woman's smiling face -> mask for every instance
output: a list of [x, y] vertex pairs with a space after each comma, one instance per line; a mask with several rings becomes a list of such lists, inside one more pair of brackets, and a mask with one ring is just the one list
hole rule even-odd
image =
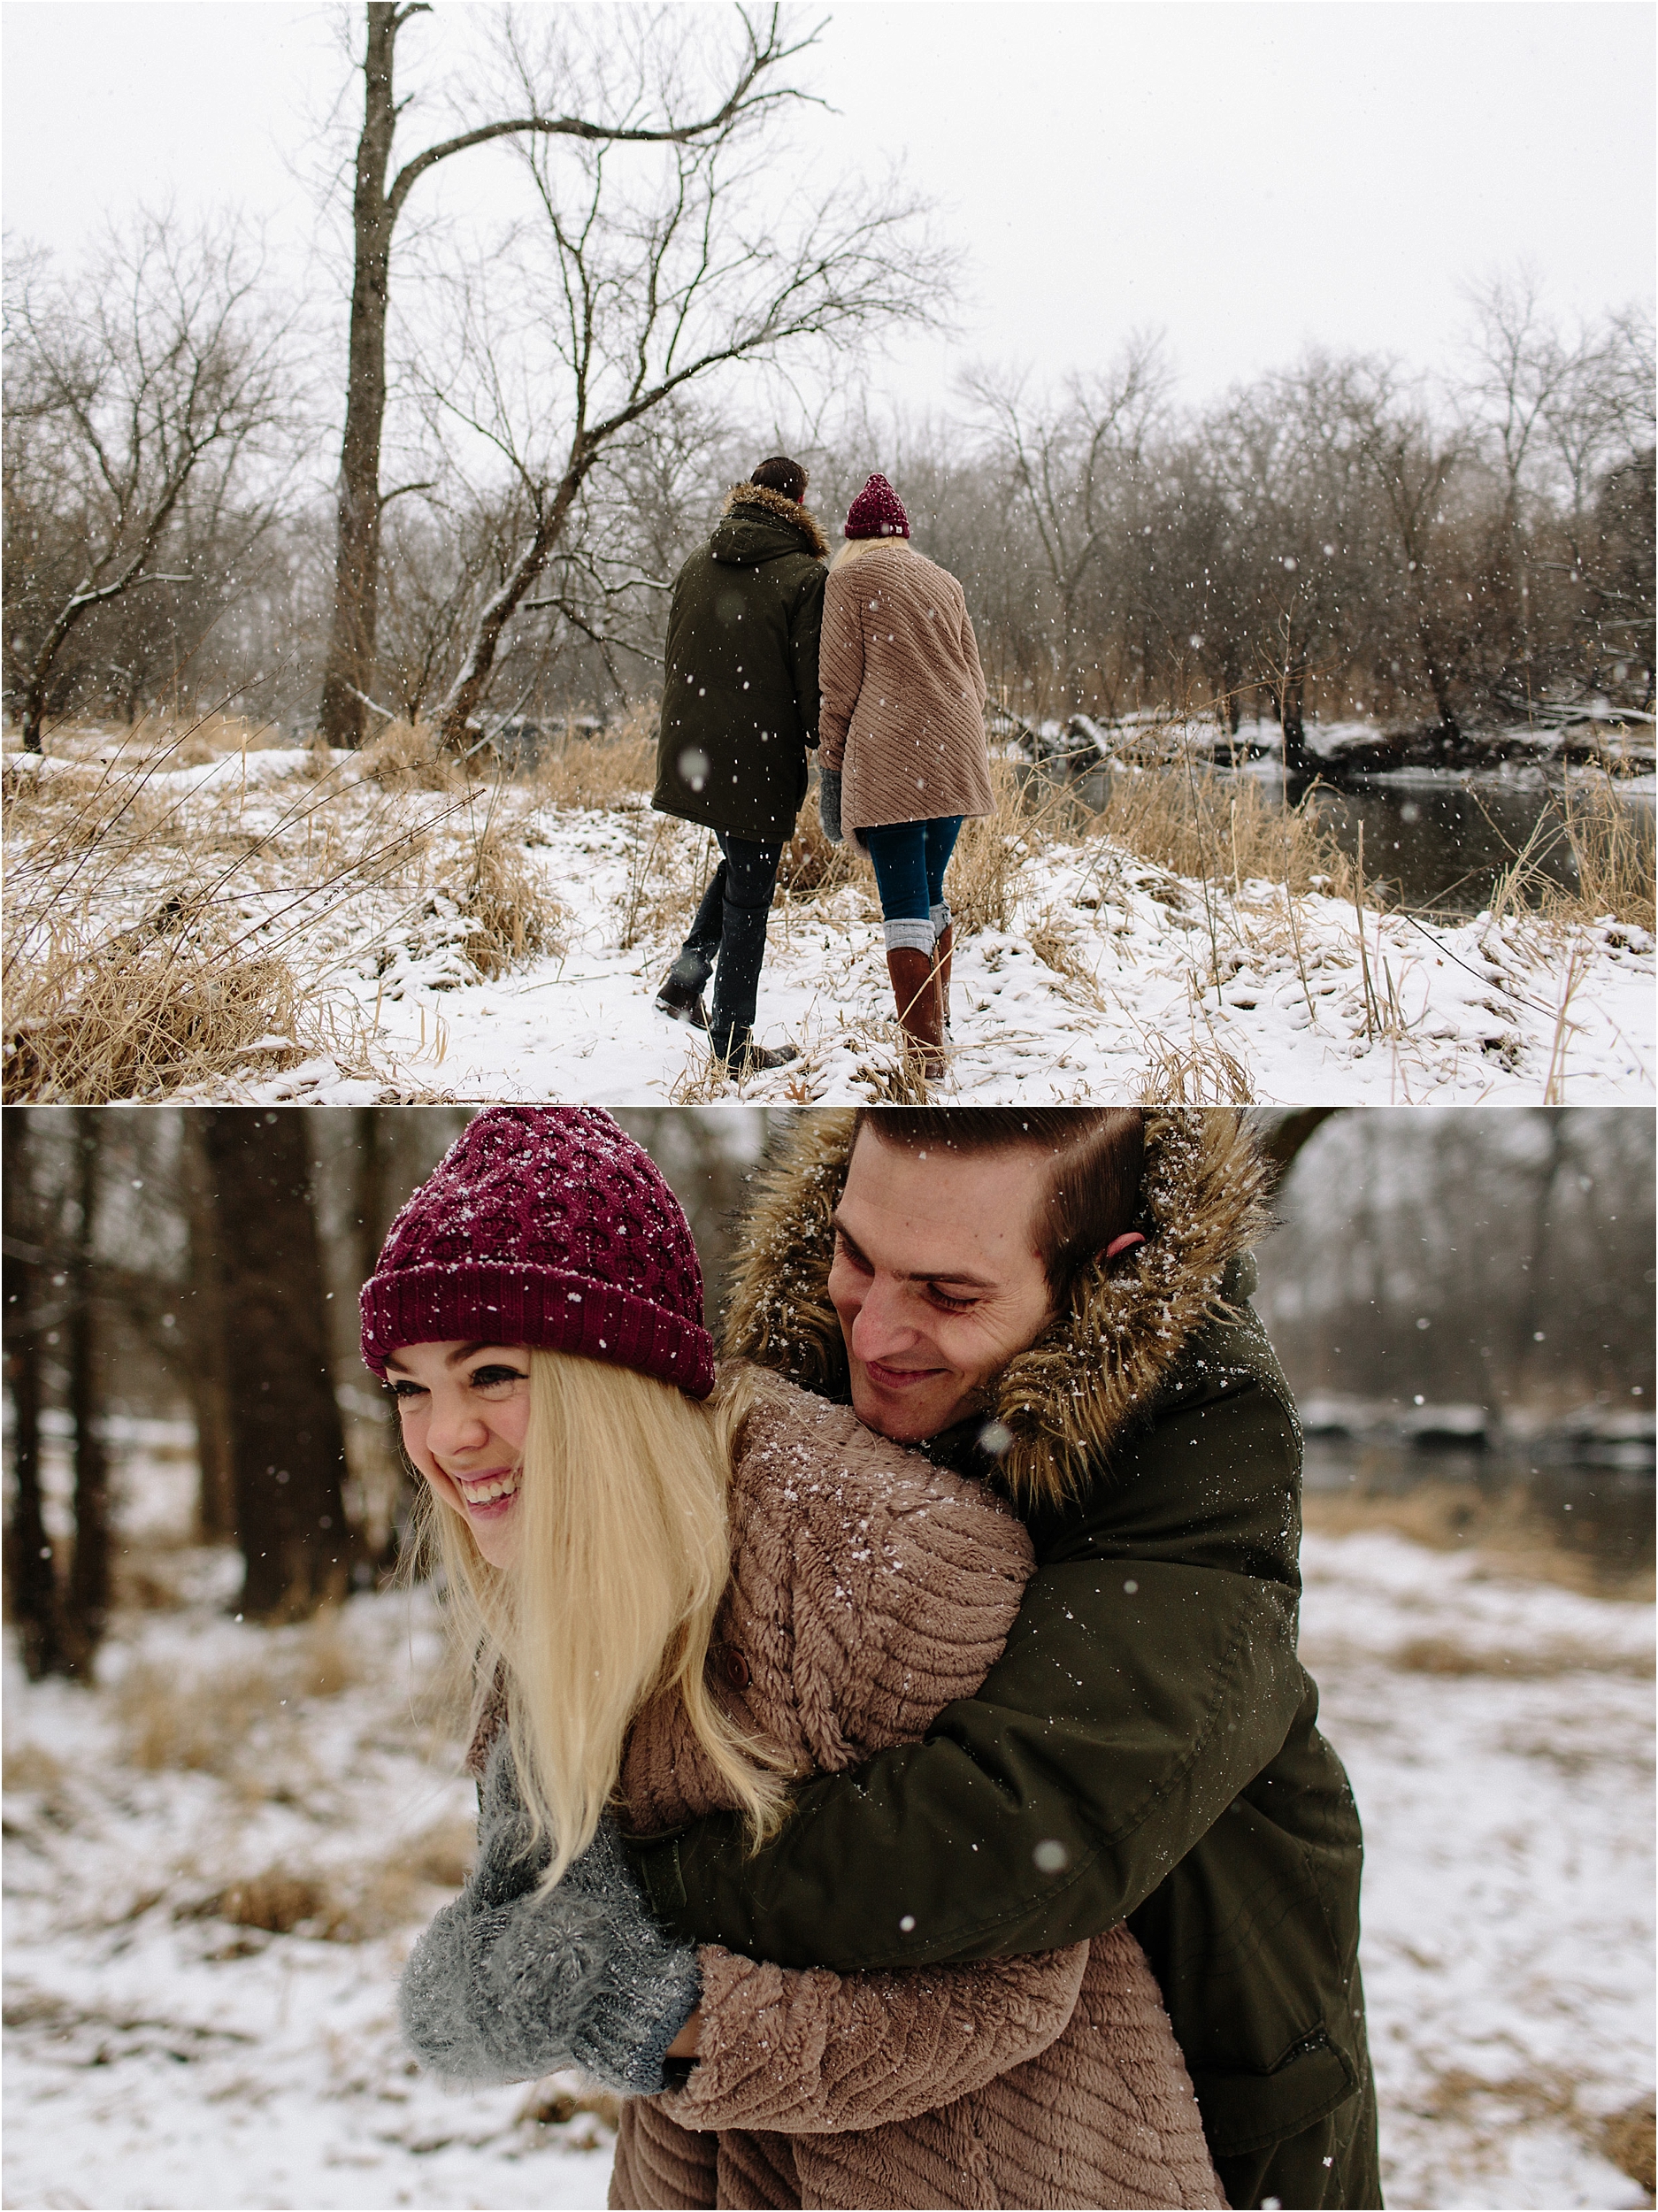
[[516, 1545], [516, 1506], [530, 1409], [529, 1348], [456, 1340], [403, 1347], [386, 1362], [386, 1381], [395, 1397], [405, 1449], [441, 1503], [464, 1519], [485, 1561], [500, 1570], [510, 1566]]

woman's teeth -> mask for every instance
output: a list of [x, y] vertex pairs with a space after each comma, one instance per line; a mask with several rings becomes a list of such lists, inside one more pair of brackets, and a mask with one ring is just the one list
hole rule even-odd
[[480, 1505], [516, 1494], [519, 1487], [519, 1478], [517, 1471], [475, 1480], [458, 1475], [450, 1476], [468, 1505]]

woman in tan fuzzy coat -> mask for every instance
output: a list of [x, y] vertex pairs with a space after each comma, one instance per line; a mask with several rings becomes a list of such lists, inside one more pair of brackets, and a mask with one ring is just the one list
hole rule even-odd
[[[612, 2207], [1223, 2206], [1188, 2076], [1140, 1947], [1123, 1927], [1058, 1952], [958, 1967], [849, 1975], [782, 1969], [703, 1947], [700, 2052], [682, 2089], [624, 2105], [610, 2200]], [[850, 1412], [752, 1369], [725, 1379], [750, 1402], [733, 1462], [733, 1574], [718, 1619], [713, 1660], [732, 1717], [800, 1772], [841, 1770], [884, 1747], [918, 1740], [941, 1709], [976, 1690], [1001, 1651], [1032, 1564], [1026, 1530], [985, 1487], [869, 1432]], [[687, 1731], [678, 1700], [659, 1700], [633, 1728], [621, 1777], [629, 1819], [658, 1831], [731, 1801]]]
[[963, 819], [993, 811], [984, 713], [986, 687], [962, 587], [955, 578], [911, 548], [907, 512], [886, 478], [877, 474], [852, 503], [844, 529], [848, 543], [833, 562], [825, 587], [820, 649], [820, 793], [825, 832], [834, 841], [848, 828], [871, 854], [881, 899], [888, 967], [901, 1023], [929, 1072], [939, 1071], [948, 1014], [952, 934], [945, 875]]

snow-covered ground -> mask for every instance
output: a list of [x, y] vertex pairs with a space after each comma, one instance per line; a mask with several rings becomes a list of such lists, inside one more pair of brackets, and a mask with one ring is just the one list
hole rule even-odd
[[[1240, 895], [1175, 875], [1098, 839], [1048, 845], [1015, 868], [1004, 926], [962, 937], [956, 950], [949, 1097], [980, 1103], [1136, 1097], [1296, 1102], [1650, 1102], [1655, 1094], [1654, 942], [1643, 931], [1608, 923], [1562, 933], [1530, 918], [1430, 926], [1401, 914], [1359, 918], [1349, 901], [1249, 882]], [[101, 932], [141, 931], [212, 882], [214, 914], [247, 953], [279, 949], [299, 974], [303, 1005], [293, 1038], [265, 1036], [210, 1094], [255, 1102], [523, 1097], [637, 1103], [716, 1095], [701, 1039], [654, 1012], [653, 992], [684, 931], [703, 833], [651, 814], [640, 799], [607, 810], [529, 809], [525, 793], [509, 790], [495, 813], [497, 837], [564, 910], [556, 945], [486, 980], [466, 959], [468, 847], [490, 806], [424, 790], [388, 795], [364, 777], [357, 758], [286, 749], [151, 775], [143, 797], [165, 826], [104, 877], [77, 863]], [[748, 1087], [756, 1102], [856, 1101], [889, 1094], [897, 1048], [872, 881], [825, 895], [780, 898], [773, 914], [757, 1024], [762, 1041], [794, 1041], [800, 1060]], [[89, 769], [50, 757], [36, 773], [66, 793]], [[30, 890], [27, 871], [13, 864], [14, 902]]]
[[[357, 1598], [336, 1623], [272, 1632], [240, 1625], [214, 1609], [234, 1586], [234, 1561], [180, 1554], [188, 1604], [122, 1617], [96, 1694], [7, 1675], [5, 2203], [19, 2207], [595, 2207], [604, 2202], [610, 2141], [603, 2114], [572, 2108], [573, 2083], [454, 2095], [419, 2076], [399, 2049], [392, 2006], [398, 1962], [462, 1866], [471, 1793], [454, 1778], [456, 1744], [432, 1690], [437, 1624], [424, 1598]], [[1652, 1609], [1508, 1579], [1387, 1534], [1308, 1538], [1304, 1650], [1323, 1686], [1325, 1726], [1349, 1764], [1368, 1830], [1364, 1968], [1380, 2096], [1386, 2200], [1394, 2206], [1633, 2207], [1651, 2200], [1598, 2149], [1601, 2119], [1650, 2096], [1653, 2082]], [[288, 1920], [287, 1934], [245, 1924]]]

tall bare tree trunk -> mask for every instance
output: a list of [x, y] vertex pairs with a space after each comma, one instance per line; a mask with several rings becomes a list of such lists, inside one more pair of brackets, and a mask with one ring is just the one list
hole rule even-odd
[[102, 1430], [102, 1382], [96, 1240], [102, 1152], [102, 1112], [95, 1108], [80, 1108], [73, 1114], [78, 1221], [68, 1271], [68, 1409], [72, 1423], [75, 1538], [62, 1620], [66, 1671], [89, 1678], [107, 1624], [111, 1583], [108, 1458]]
[[344, 1512], [345, 1450], [324, 1320], [325, 1289], [303, 1111], [216, 1108], [204, 1114], [204, 1148], [211, 1175], [224, 1302], [234, 1443], [237, 1535], [246, 1563], [241, 1610], [264, 1621], [295, 1620], [343, 1598], [349, 1586], [352, 1548]]
[[44, 1284], [43, 1255], [35, 1244], [29, 1178], [29, 1122], [26, 1110], [4, 1116], [6, 1176], [10, 1193], [8, 1243], [3, 1267], [6, 1378], [12, 1398], [13, 1497], [5, 1544], [8, 1596], [26, 1671], [34, 1681], [62, 1669], [55, 1562], [44, 1526], [41, 1476], [41, 1302]]
[[199, 1539], [209, 1546], [234, 1542], [236, 1526], [229, 1383], [224, 1321], [224, 1297], [210, 1171], [204, 1153], [201, 1113], [185, 1110], [180, 1161], [189, 1237], [189, 1292], [182, 1304], [188, 1336], [188, 1383], [196, 1434], [199, 1483], [197, 1514]]
[[380, 505], [380, 453], [386, 397], [385, 341], [390, 246], [396, 215], [385, 188], [395, 121], [393, 86], [394, 50], [402, 11], [389, 0], [368, 0], [365, 120], [357, 148], [353, 205], [354, 274], [349, 324], [347, 401], [338, 494], [338, 533], [333, 626], [319, 713], [319, 730], [330, 744], [357, 748], [364, 733], [364, 695], [371, 689], [375, 664]]

